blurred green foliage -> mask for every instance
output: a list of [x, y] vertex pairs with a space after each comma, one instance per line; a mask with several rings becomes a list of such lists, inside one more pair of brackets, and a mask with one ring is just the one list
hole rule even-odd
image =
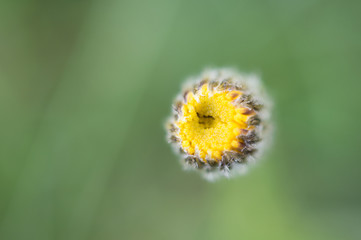
[[[361, 133], [360, 121], [361, 83], [361, 1], [283, 0], [213, 1], [168, 0], [136, 1], [96, 0], [88, 1], [2, 0], [0, 7], [0, 239], [72, 240], [93, 239], [305, 239], [361, 239], [361, 233]], [[183, 171], [166, 140], [162, 124], [169, 113], [172, 100], [186, 76], [197, 74], [207, 66], [233, 66], [243, 71], [259, 73], [275, 101], [274, 118], [277, 132], [271, 150], [262, 162], [245, 176], [213, 183], [206, 182], [196, 173]]]

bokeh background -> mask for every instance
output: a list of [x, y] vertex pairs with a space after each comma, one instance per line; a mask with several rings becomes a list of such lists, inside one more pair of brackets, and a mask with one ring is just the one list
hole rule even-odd
[[[140, 1], [93, 0], [87, 1], [1, 0], [0, 8], [0, 240], [34, 239], [38, 240], [133, 239], [288, 239], [361, 239], [361, 233], [361, 33], [361, 1], [291, 0], [216, 1], [164, 0]], [[185, 77], [197, 74], [207, 66], [232, 66], [248, 73], [259, 73], [275, 102], [274, 117], [276, 128], [273, 146], [264, 159], [245, 176], [209, 184], [194, 172], [184, 172], [165, 138], [163, 123], [170, 112], [171, 103]]]

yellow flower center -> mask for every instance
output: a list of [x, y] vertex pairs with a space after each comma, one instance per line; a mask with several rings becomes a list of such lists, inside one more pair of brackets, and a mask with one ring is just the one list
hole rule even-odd
[[246, 122], [250, 115], [248, 108], [237, 107], [233, 102], [237, 98], [242, 95], [242, 92], [234, 90], [214, 90], [209, 88], [208, 84], [204, 84], [196, 94], [189, 92], [186, 96], [186, 102], [182, 107], [182, 111], [183, 115], [176, 123], [179, 129], [179, 135], [182, 147], [189, 155], [197, 155], [202, 161], [206, 162], [206, 158], [214, 160], [218, 162], [222, 159], [222, 152], [229, 150], [240, 152], [242, 147], [242, 140], [237, 138], [241, 133], [243, 129], [249, 130], [251, 128]]

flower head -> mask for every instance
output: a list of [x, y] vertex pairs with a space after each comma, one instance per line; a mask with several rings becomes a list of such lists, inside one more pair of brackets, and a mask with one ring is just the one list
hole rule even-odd
[[202, 171], [210, 179], [219, 176], [231, 176], [233, 172], [244, 172], [245, 166], [259, 154], [264, 142], [266, 130], [266, 124], [269, 118], [268, 109], [269, 102], [262, 92], [259, 80], [254, 76], [246, 76], [229, 69], [207, 70], [198, 78], [188, 83], [180, 96], [178, 96], [173, 106], [173, 114], [167, 125], [169, 141], [181, 152], [185, 166]]

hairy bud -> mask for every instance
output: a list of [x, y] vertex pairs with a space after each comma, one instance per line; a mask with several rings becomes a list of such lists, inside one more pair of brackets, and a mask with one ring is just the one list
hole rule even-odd
[[204, 71], [201, 76], [187, 82], [182, 91], [176, 99], [172, 107], [173, 113], [166, 126], [168, 134], [168, 140], [182, 156], [182, 162], [187, 169], [199, 170], [207, 179], [212, 180], [222, 176], [228, 177], [244, 173], [250, 163], [259, 158], [265, 147], [265, 143], [269, 135], [270, 101], [262, 89], [261, 83], [257, 76], [251, 75], [244, 75], [230, 69], [213, 69]]

